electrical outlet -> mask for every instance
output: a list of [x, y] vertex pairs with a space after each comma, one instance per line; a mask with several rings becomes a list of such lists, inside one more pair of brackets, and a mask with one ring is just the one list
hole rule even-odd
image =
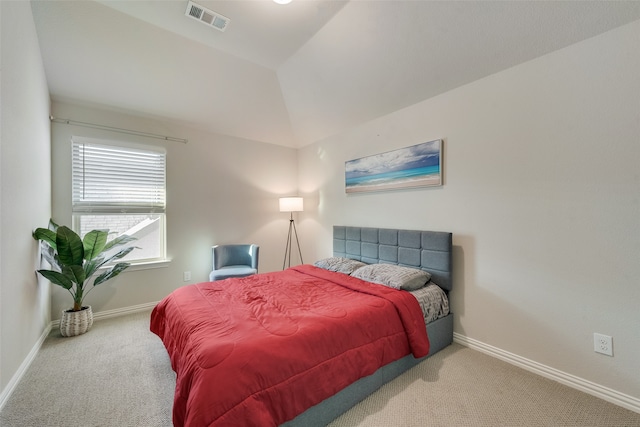
[[190, 281], [191, 279], [191, 272], [189, 271], [185, 271], [183, 274], [183, 281], [186, 282]]
[[612, 339], [613, 337], [597, 333], [594, 333], [594, 351], [598, 353], [604, 354], [609, 356], [613, 356]]

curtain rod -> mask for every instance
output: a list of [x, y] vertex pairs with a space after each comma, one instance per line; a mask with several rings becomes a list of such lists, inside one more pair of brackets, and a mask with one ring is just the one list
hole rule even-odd
[[185, 144], [189, 141], [186, 139], [178, 138], [131, 130], [96, 124], [77, 121], [66, 119], [58, 118], [51, 116], [49, 117], [51, 122], [60, 123], [69, 125], [73, 125], [92, 128], [139, 136], [158, 139], [169, 141], [179, 142]]

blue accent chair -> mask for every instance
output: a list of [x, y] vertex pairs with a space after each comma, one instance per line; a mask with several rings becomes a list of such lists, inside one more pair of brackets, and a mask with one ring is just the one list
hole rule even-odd
[[209, 280], [212, 281], [220, 280], [232, 277], [243, 277], [258, 273], [259, 250], [259, 246], [254, 244], [232, 244], [230, 245], [216, 245], [212, 247], [212, 259], [213, 271], [210, 272]]

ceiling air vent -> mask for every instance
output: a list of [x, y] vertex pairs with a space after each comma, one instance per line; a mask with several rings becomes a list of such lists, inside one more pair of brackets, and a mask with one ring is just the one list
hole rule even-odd
[[185, 15], [197, 20], [220, 31], [224, 32], [231, 19], [210, 10], [189, 0], [185, 14]]

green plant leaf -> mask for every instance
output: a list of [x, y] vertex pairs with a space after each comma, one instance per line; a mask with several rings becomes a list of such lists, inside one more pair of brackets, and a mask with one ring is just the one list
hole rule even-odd
[[32, 235], [34, 239], [44, 242], [54, 249], [56, 248], [56, 232], [49, 229], [41, 228], [37, 228], [33, 231]]
[[93, 285], [96, 286], [111, 279], [115, 277], [131, 265], [128, 263], [118, 263], [110, 269], [99, 275], [94, 281]]
[[108, 235], [108, 231], [102, 230], [93, 230], [86, 234], [83, 240], [84, 258], [89, 261], [98, 256], [104, 249], [107, 242]]
[[131, 252], [136, 247], [127, 247], [112, 255], [108, 256], [104, 252], [98, 257], [85, 264], [85, 273], [88, 278], [95, 273], [95, 272], [104, 265], [115, 260], [122, 258]]
[[113, 239], [107, 243], [103, 251], [107, 251], [115, 247], [132, 242], [133, 241], [137, 240], [137, 238], [132, 236], [126, 235], [120, 235]]
[[[65, 226], [59, 226], [51, 219], [47, 228], [38, 228], [32, 232], [32, 237], [40, 242], [42, 256], [51, 266], [53, 270], [37, 270], [42, 276], [54, 284], [68, 290], [74, 299], [74, 310], [79, 310], [84, 297], [92, 288], [85, 291], [86, 282], [102, 266], [117, 259], [121, 259], [136, 247], [129, 247], [122, 249], [117, 249], [118, 246], [126, 244], [137, 239], [128, 235], [121, 235], [108, 242], [109, 230], [93, 230], [86, 234], [83, 241], [77, 233]], [[129, 263], [124, 262], [117, 264], [98, 276], [94, 281], [94, 287], [115, 277], [129, 267]]]
[[88, 261], [84, 264], [84, 268], [86, 277], [91, 277], [105, 262], [104, 260], [105, 254], [103, 253], [97, 257], [92, 259], [93, 260]]
[[124, 257], [129, 254], [132, 250], [136, 249], [136, 247], [127, 247], [108, 257], [105, 261], [105, 263], [107, 263]]
[[56, 271], [48, 270], [37, 270], [40, 274], [54, 284], [62, 287], [69, 290], [73, 287], [73, 283], [68, 277], [61, 273]]
[[69, 266], [64, 266], [62, 270], [62, 274], [78, 285], [80, 287], [82, 287], [86, 279], [86, 275], [82, 266], [74, 265]]
[[56, 242], [58, 254], [58, 259], [63, 266], [78, 265], [82, 266], [84, 257], [84, 253], [83, 242], [77, 234], [66, 226], [61, 226], [57, 229], [56, 238]]

